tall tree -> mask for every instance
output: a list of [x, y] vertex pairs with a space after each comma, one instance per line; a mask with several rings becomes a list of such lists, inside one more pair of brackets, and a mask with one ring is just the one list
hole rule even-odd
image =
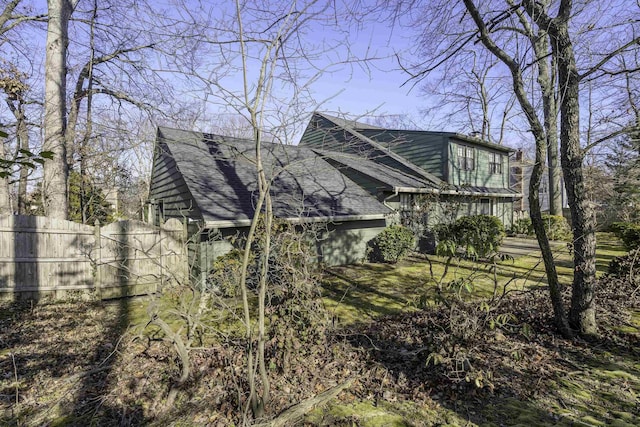
[[[522, 1], [500, 0], [485, 2], [462, 0], [458, 2], [422, 2], [425, 13], [432, 12], [435, 19], [428, 20], [429, 29], [423, 30], [425, 34], [442, 34], [433, 38], [431, 54], [427, 62], [418, 65], [414, 75], [421, 78], [457, 57], [463, 48], [484, 47], [501, 62], [510, 75], [511, 85], [536, 144], [536, 160], [531, 182], [530, 195], [531, 215], [542, 251], [548, 275], [557, 324], [566, 336], [575, 332], [587, 335], [597, 332], [594, 297], [595, 275], [595, 216], [585, 186], [583, 163], [586, 151], [609, 137], [605, 137], [591, 143], [581, 141], [581, 84], [588, 80], [608, 84], [616, 77], [639, 71], [637, 56], [630, 54], [637, 49], [639, 20], [631, 18], [627, 14], [637, 15], [638, 11], [602, 14], [601, 7], [613, 12], [612, 2], [607, 6], [594, 2], [588, 2], [578, 8], [569, 0]], [[559, 134], [561, 162], [571, 213], [574, 238], [574, 274], [571, 305], [567, 316], [560, 297], [561, 288], [555, 277], [555, 267], [540, 220], [537, 192], [548, 148], [554, 149], [555, 126], [554, 121], [559, 111]], [[611, 28], [629, 36], [611, 41]], [[624, 62], [613, 60], [629, 56], [630, 63], [622, 67], [613, 66]], [[459, 21], [458, 31], [450, 29], [452, 21]], [[528, 84], [535, 76], [539, 85]], [[617, 131], [612, 129], [608, 136], [615, 135]]]
[[[28, 87], [25, 73], [20, 72], [15, 65], [5, 60], [0, 65], [0, 88], [6, 96], [6, 104], [16, 120], [15, 129], [18, 150], [30, 151], [25, 107], [25, 93]], [[32, 21], [38, 21], [45, 18], [41, 15], [32, 15], [18, 11], [22, 0], [13, 0], [6, 3], [0, 14], [0, 47], [9, 39], [7, 34], [13, 31], [22, 24]], [[18, 192], [18, 213], [25, 213], [27, 178], [29, 168], [25, 165], [19, 165], [20, 173]], [[0, 213], [6, 214], [13, 212], [9, 195], [9, 176], [2, 176], [0, 180]], [[12, 165], [3, 139], [0, 155], [0, 159], [8, 161], [7, 165]], [[5, 172], [11, 169], [8, 167]]]
[[66, 219], [68, 215], [67, 183], [68, 179], [67, 146], [65, 135], [67, 120], [66, 93], [68, 30], [69, 20], [78, 0], [48, 0], [49, 19], [47, 29], [45, 72], [44, 137], [43, 149], [52, 152], [54, 157], [51, 161], [45, 162], [44, 169], [42, 194], [45, 213], [53, 218]]

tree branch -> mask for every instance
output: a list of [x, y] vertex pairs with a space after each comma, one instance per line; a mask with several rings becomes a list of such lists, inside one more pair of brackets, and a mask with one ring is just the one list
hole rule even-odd
[[579, 76], [579, 80], [583, 80], [583, 79], [597, 71], [605, 64], [609, 61], [616, 56], [621, 53], [629, 47], [635, 44], [640, 44], [640, 37], [636, 37], [636, 38], [630, 41], [613, 51], [608, 54], [601, 60], [599, 62], [584, 73]]

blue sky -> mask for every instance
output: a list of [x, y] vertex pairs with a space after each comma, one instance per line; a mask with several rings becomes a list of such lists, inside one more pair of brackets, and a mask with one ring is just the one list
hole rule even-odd
[[417, 118], [419, 108], [424, 108], [425, 100], [418, 87], [411, 89], [411, 83], [402, 86], [409, 77], [399, 66], [395, 53], [403, 55], [411, 46], [407, 32], [398, 27], [392, 28], [386, 23], [367, 22], [365, 27], [352, 33], [350, 49], [361, 58], [371, 57], [375, 58], [364, 63], [347, 66], [336, 72], [322, 76], [315, 88], [318, 95], [338, 93], [336, 97], [329, 100], [325, 106], [328, 110], [359, 116], [368, 113], [381, 114], [409, 114]]
[[[412, 87], [411, 81], [403, 86], [409, 77], [400, 67], [396, 54], [407, 58], [407, 52], [414, 48], [417, 38], [408, 30], [397, 25], [392, 27], [388, 22], [378, 22], [369, 18], [356, 24], [340, 23], [337, 28], [314, 21], [301, 32], [301, 44], [305, 52], [315, 56], [312, 61], [316, 70], [304, 61], [298, 61], [300, 77], [295, 81], [299, 86], [311, 81], [310, 92], [313, 102], [305, 98], [303, 111], [296, 110], [294, 114], [307, 115], [303, 121], [316, 109], [324, 112], [361, 118], [374, 116], [405, 115], [418, 127], [429, 128], [419, 111], [426, 106], [428, 101], [420, 86]], [[212, 114], [233, 114], [228, 96], [219, 96], [223, 91], [211, 85], [206, 110]], [[242, 93], [241, 76], [240, 70], [236, 69], [217, 81], [220, 87], [238, 94]], [[288, 103], [291, 87], [276, 81], [272, 93], [279, 99], [274, 103]], [[247, 18], [248, 35], [254, 30], [259, 34], [263, 27], [270, 27], [267, 20], [252, 21]], [[249, 61], [250, 84], [256, 81], [259, 61]], [[230, 58], [240, 50], [238, 44], [234, 43], [225, 47]], [[203, 66], [202, 72], [215, 67], [215, 61]], [[240, 62], [237, 56], [229, 67], [239, 67]], [[230, 27], [235, 25], [231, 15], [225, 20]], [[235, 38], [236, 34], [223, 32], [224, 37]], [[327, 67], [324, 71], [316, 75], [318, 69]], [[259, 56], [256, 50], [248, 56]]]

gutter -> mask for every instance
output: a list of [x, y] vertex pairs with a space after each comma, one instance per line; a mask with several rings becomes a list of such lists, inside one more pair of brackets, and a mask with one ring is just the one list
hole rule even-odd
[[[390, 213], [382, 213], [380, 214], [352, 215], [326, 216], [318, 217], [298, 217], [278, 218], [290, 223], [295, 224], [330, 222], [343, 222], [348, 221], [371, 220], [386, 219], [386, 216]], [[223, 228], [244, 227], [248, 227], [252, 224], [250, 219], [244, 220], [234, 220], [212, 221], [205, 221], [204, 224], [205, 228]]]
[[486, 197], [496, 197], [519, 198], [524, 196], [520, 193], [487, 193], [474, 191], [454, 190], [442, 190], [426, 188], [400, 187], [394, 187], [395, 194], [400, 192], [413, 193], [426, 194], [449, 195], [456, 195]]
[[398, 196], [399, 190], [400, 187], [394, 187], [394, 194], [384, 198], [382, 202], [384, 206], [385, 206], [395, 212], [397, 210], [393, 208], [387, 203], [390, 198]]

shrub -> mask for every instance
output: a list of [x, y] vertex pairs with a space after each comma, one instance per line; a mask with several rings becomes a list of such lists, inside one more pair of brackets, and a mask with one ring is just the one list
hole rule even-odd
[[550, 215], [546, 214], [542, 216], [544, 225], [547, 235], [550, 240], [572, 240], [572, 232], [570, 227], [567, 221], [563, 216], [557, 215]]
[[530, 218], [520, 218], [513, 223], [512, 231], [517, 234], [534, 235], [534, 232]]
[[442, 244], [449, 246], [454, 245], [458, 250], [462, 250], [467, 256], [484, 258], [492, 253], [497, 251], [505, 235], [504, 227], [501, 221], [496, 217], [489, 215], [476, 215], [461, 217], [452, 224], [445, 225], [438, 227], [438, 237]]
[[409, 229], [400, 225], [394, 225], [386, 228], [377, 236], [371, 242], [371, 248], [370, 259], [375, 262], [379, 262], [396, 263], [407, 255], [415, 247], [415, 237], [413, 232]]
[[629, 278], [635, 281], [639, 280], [638, 272], [640, 269], [640, 249], [636, 248], [630, 250], [630, 253], [626, 255], [614, 258], [609, 264], [607, 273], [610, 277], [621, 278]]
[[635, 249], [640, 247], [640, 224], [634, 223], [620, 222], [616, 222], [611, 225], [611, 230], [622, 240], [625, 247], [629, 252]]
[[[219, 293], [225, 297], [235, 297], [240, 295], [240, 290], [238, 286], [242, 268], [243, 250], [235, 248], [226, 254], [215, 259], [213, 263], [211, 271], [209, 272], [207, 288]], [[257, 285], [257, 270], [255, 254], [252, 253], [247, 280], [249, 288], [254, 289]]]

